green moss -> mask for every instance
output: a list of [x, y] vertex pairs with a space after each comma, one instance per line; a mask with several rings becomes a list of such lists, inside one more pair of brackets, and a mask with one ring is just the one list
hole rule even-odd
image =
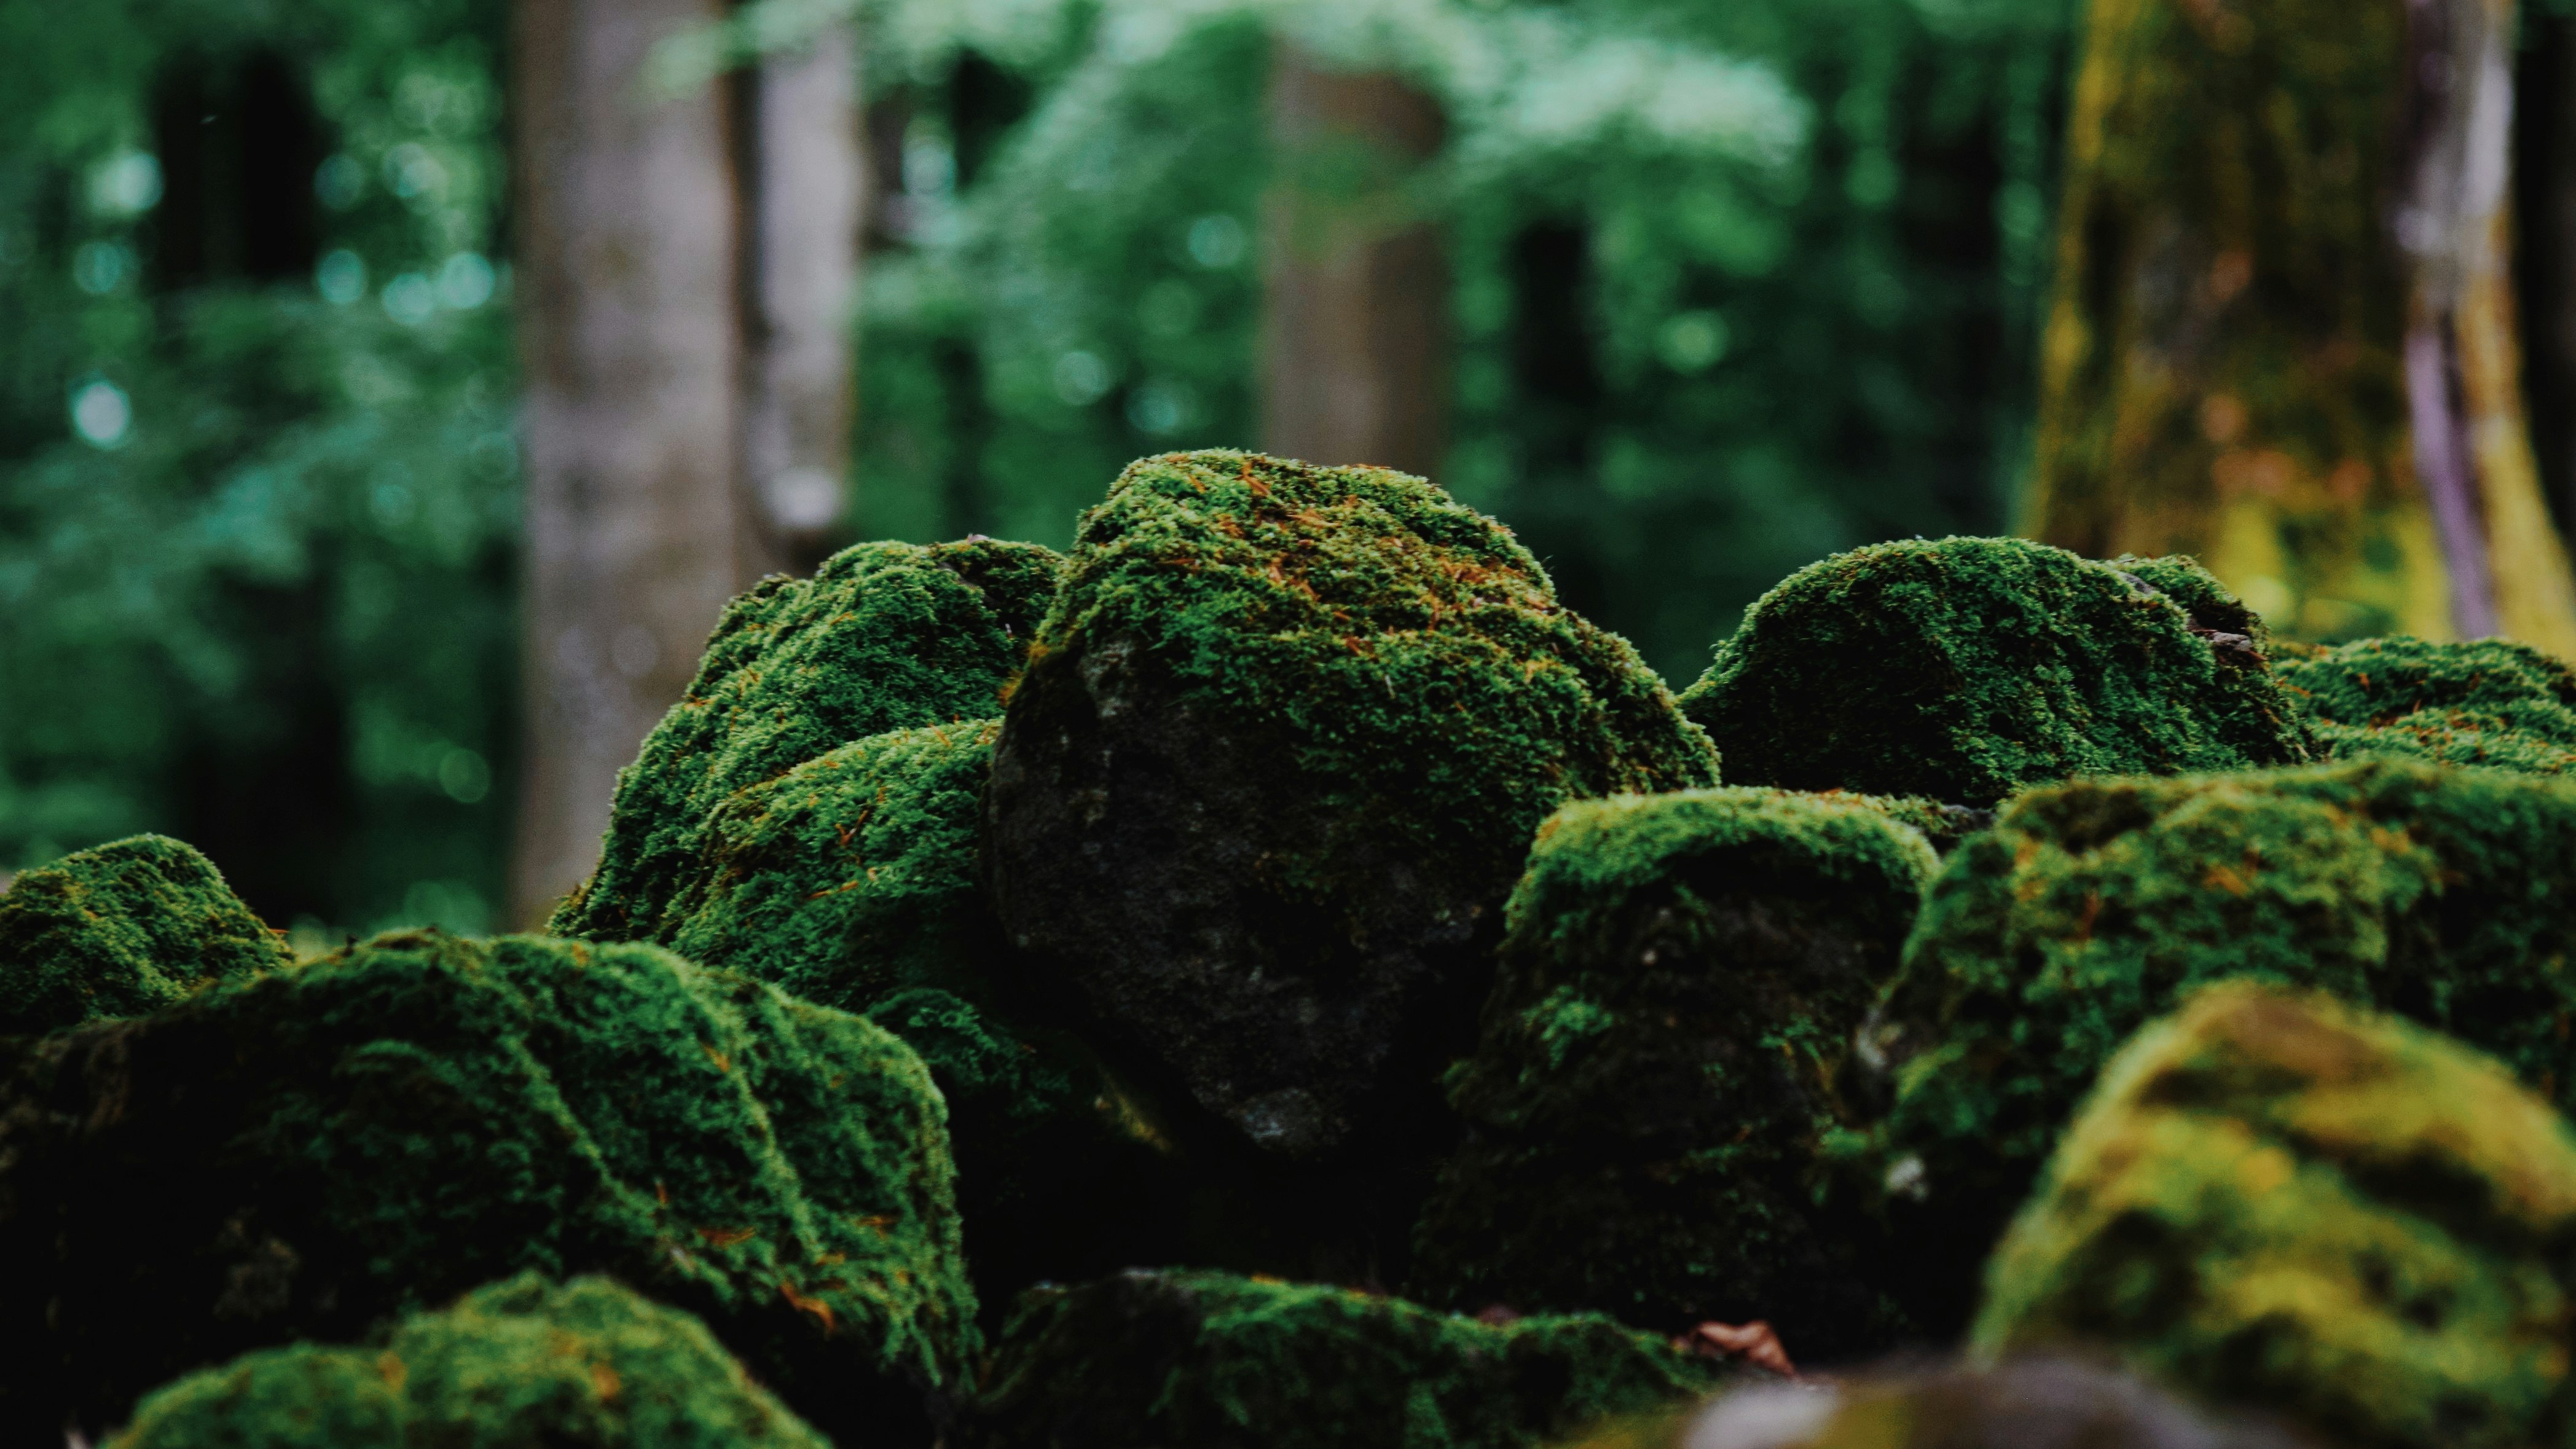
[[2311, 727], [2323, 757], [2338, 760], [2390, 759], [2502, 769], [2524, 774], [2559, 776], [2576, 775], [2576, 750], [2543, 737], [2507, 727], [2497, 720], [2468, 714], [2426, 712], [2403, 716], [2380, 728], [2359, 728], [2322, 722]]
[[2286, 1415], [2353, 1449], [2491, 1449], [2566, 1442], [2576, 1431], [2576, 1386], [2568, 1378], [2576, 1267], [2576, 1134], [2496, 1062], [2412, 1025], [2350, 1009], [2326, 997], [2235, 982], [2207, 989], [2123, 1050], [2050, 1166], [2045, 1184], [1995, 1256], [1975, 1341], [1984, 1352], [2090, 1345], [2205, 1398]]
[[1352, 803], [1395, 808], [1390, 824], [1427, 849], [1490, 841], [1515, 856], [1531, 830], [1566, 798], [1714, 783], [1717, 763], [1701, 736], [1675, 716], [1669, 693], [1626, 643], [1562, 607], [1538, 562], [1497, 522], [1457, 503], [1425, 480], [1377, 468], [1323, 468], [1224, 450], [1143, 459], [1121, 474], [1104, 503], [1085, 514], [1059, 599], [1041, 629], [1041, 653], [1078, 655], [1113, 640], [1130, 640], [1173, 670], [1182, 691], [1221, 718], [1279, 736], [1288, 762]]
[[1209, 1272], [1131, 1273], [1101, 1282], [1029, 1294], [999, 1345], [985, 1385], [947, 1441], [955, 1449], [992, 1449], [1040, 1443], [1075, 1449], [1151, 1444], [1274, 1449], [1495, 1449], [1545, 1443], [1598, 1419], [1704, 1393], [1725, 1379], [1724, 1369], [1594, 1314], [1492, 1325], [1353, 1290], [1240, 1278]]
[[147, 834], [84, 850], [18, 875], [0, 899], [0, 1036], [45, 1032], [96, 1017], [138, 1015], [175, 1001], [198, 981], [247, 974], [292, 962], [292, 952], [229, 889], [212, 863], [192, 847], [167, 837]]
[[1499, 1301], [1523, 1310], [1593, 1308], [1675, 1332], [1704, 1319], [1770, 1319], [1799, 1354], [1841, 1355], [1883, 1343], [1890, 1326], [1849, 1245], [1849, 1227], [1822, 1217], [1815, 1203], [1822, 1136], [1837, 1124], [1829, 1086], [1856, 1030], [1890, 974], [1936, 860], [1922, 838], [1862, 802], [1738, 787], [1570, 804], [1543, 825], [1508, 910], [1509, 927], [1478, 1050], [1448, 1074], [1450, 1099], [1469, 1127], [1468, 1143], [1448, 1160], [1418, 1231], [1416, 1277], [1433, 1301], [1472, 1308]]
[[2305, 714], [2317, 720], [2364, 728], [2385, 727], [2402, 718], [2424, 713], [2465, 713], [2493, 719], [2576, 749], [2576, 668], [2529, 646], [2501, 639], [2449, 644], [2397, 636], [2363, 640], [2338, 647], [2305, 651], [2278, 664], [2278, 671]]
[[2261, 623], [2186, 559], [2089, 561], [2059, 549], [2010, 538], [1880, 543], [1802, 569], [1756, 603], [1681, 704], [1723, 751], [1732, 781], [1818, 791], [1838, 789], [1991, 806], [2024, 787], [2077, 775], [2180, 772], [2303, 762], [2306, 732], [2263, 664]]
[[446, 1310], [408, 1317], [376, 1346], [349, 1348], [306, 1345], [263, 1351], [191, 1376], [151, 1394], [111, 1449], [507, 1449], [541, 1444], [560, 1449], [828, 1449], [828, 1443], [776, 1402], [695, 1320], [603, 1278], [582, 1278], [557, 1288], [532, 1274], [476, 1291]]
[[863, 543], [832, 557], [811, 580], [768, 579], [727, 606], [689, 691], [646, 739], [639, 758], [622, 773], [598, 872], [555, 913], [553, 931], [593, 940], [653, 939], [702, 847], [709, 817], [728, 797], [841, 745], [891, 730], [989, 717], [1006, 696], [1054, 583], [1057, 556], [1038, 546], [975, 539], [932, 547], [895, 543]]
[[796, 1410], [836, 1437], [870, 1424], [920, 1422], [922, 1393], [952, 1384], [974, 1340], [940, 1101], [915, 1054], [866, 1020], [797, 1001], [738, 974], [701, 970], [655, 947], [391, 934], [320, 961], [203, 991], [147, 1018], [89, 1025], [20, 1046], [0, 1067], [0, 1259], [0, 1336], [19, 1348], [0, 1363], [0, 1417], [19, 1422], [114, 1422], [141, 1391], [180, 1372], [294, 1338], [355, 1341], [386, 1319], [519, 1271], [608, 1274], [698, 1316]]
[[656, 938], [695, 962], [742, 971], [816, 1003], [867, 1015], [917, 1049], [945, 1097], [976, 1286], [989, 1306], [1039, 1279], [1092, 1277], [1170, 1250], [1174, 1210], [1156, 1198], [1172, 1188], [1172, 1154], [1131, 1107], [1131, 1095], [1071, 1033], [1023, 1024], [997, 1002], [992, 969], [1002, 946], [984, 896], [978, 846], [981, 794], [1000, 722], [988, 720], [891, 732], [834, 749], [724, 800], [708, 823], [699, 857], [684, 873]]
[[2333, 759], [2408, 758], [2553, 775], [2576, 773], [2576, 669], [2531, 647], [2495, 638], [2468, 643], [2437, 643], [2403, 636], [2364, 640], [2285, 661], [2277, 671]]
[[1537, 561], [1500, 526], [1418, 479], [1375, 468], [1321, 468], [1231, 451], [1139, 460], [1083, 520], [1058, 599], [1007, 714], [988, 799], [995, 898], [1007, 931], [1050, 966], [1046, 978], [1261, 1150], [1311, 1160], [1376, 1127], [1417, 1119], [1387, 1089], [1423, 1091], [1446, 1044], [1463, 1036], [1483, 989], [1484, 954], [1532, 829], [1568, 798], [1714, 784], [1717, 758], [1628, 645], [1563, 608]]
[[2079, 781], [2026, 794], [1949, 858], [1933, 887], [1869, 1047], [1893, 1065], [1897, 1100], [1883, 1130], [1908, 1241], [1945, 1245], [1910, 1255], [1937, 1275], [1921, 1292], [1961, 1307], [1966, 1285], [1941, 1266], [1974, 1264], [2023, 1194], [2094, 1076], [2123, 1040], [2197, 984], [2244, 974], [2308, 986], [2415, 1018], [2499, 1055], [2546, 1096], [2567, 1103], [2576, 1086], [2567, 1026], [2576, 1007], [2576, 786], [2493, 771], [2368, 762], [2169, 780]]
[[889, 732], [834, 748], [724, 799], [704, 824], [700, 856], [673, 877], [680, 884], [651, 938], [698, 962], [738, 969], [819, 1004], [860, 1012], [895, 990], [930, 986], [982, 999], [987, 959], [996, 942], [982, 895], [977, 842], [981, 793], [1000, 722], [981, 720]]

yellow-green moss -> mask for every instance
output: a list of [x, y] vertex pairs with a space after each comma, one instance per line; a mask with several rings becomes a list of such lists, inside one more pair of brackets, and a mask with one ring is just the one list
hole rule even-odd
[[1598, 1419], [1693, 1397], [1727, 1380], [1727, 1370], [1597, 1315], [1534, 1318], [1497, 1326], [1354, 1290], [1195, 1272], [1130, 1272], [1103, 1282], [1029, 1294], [997, 1348], [984, 1386], [946, 1441], [954, 1449], [1013, 1449], [1036, 1444], [1079, 1446], [1189, 1445], [1198, 1449], [1513, 1449], [1547, 1443]]
[[147, 1017], [88, 1025], [18, 1045], [0, 1058], [0, 1262], [0, 1422], [105, 1426], [122, 1418], [139, 1393], [182, 1372], [292, 1339], [353, 1342], [387, 1320], [511, 1273], [604, 1273], [698, 1316], [798, 1412], [831, 1434], [922, 1420], [922, 1395], [954, 1386], [974, 1340], [940, 1099], [914, 1053], [865, 1020], [794, 1000], [742, 975], [701, 970], [657, 948], [506, 937], [479, 943], [423, 932], [388, 935], [311, 964], [218, 985]]
[[2576, 1262], [2576, 1134], [2497, 1062], [2401, 1021], [2356, 1011], [2323, 996], [2239, 982], [2207, 989], [2123, 1050], [2050, 1166], [2043, 1187], [1993, 1259], [1975, 1341], [1985, 1353], [2089, 1345], [2209, 1400], [2289, 1415], [2349, 1449], [2502, 1449], [2567, 1442], [2576, 1431], [2576, 1387], [2569, 1379]]
[[2446, 569], [2414, 471], [2402, 358], [2410, 272], [2389, 224], [2390, 198], [2402, 190], [2409, 21], [2403, 5], [2301, 0], [2229, 7], [2178, 0], [2091, 0], [2068, 137], [2067, 182], [2059, 213], [2055, 295], [2042, 349], [2042, 387], [2028, 524], [2037, 537], [2092, 555], [2194, 553], [2288, 633], [2333, 639], [2447, 627]]
[[584, 1278], [556, 1288], [533, 1274], [474, 1292], [448, 1309], [408, 1317], [379, 1343], [363, 1347], [296, 1346], [259, 1352], [181, 1380], [148, 1396], [110, 1449], [565, 1449], [831, 1449], [829, 1443], [776, 1402], [692, 1317], [650, 1301], [607, 1279]]
[[2187, 559], [2121, 559], [2105, 565], [2025, 540], [1953, 538], [1890, 542], [1831, 557], [1802, 570], [1761, 598], [1681, 701], [1683, 712], [1706, 728], [1725, 758], [1730, 781], [1813, 791], [1845, 790], [1990, 807], [2023, 787], [2078, 775], [2175, 772], [2296, 763], [2307, 759], [2305, 728], [2263, 664], [2261, 623]]
[[50, 1031], [96, 1017], [136, 1015], [176, 1001], [198, 981], [249, 974], [291, 962], [293, 953], [229, 889], [212, 863], [189, 845], [163, 836], [142, 835], [81, 851], [18, 875], [0, 899], [0, 1036]]
[[1469, 1139], [1447, 1162], [1417, 1231], [1415, 1281], [1430, 1300], [1473, 1310], [1498, 1301], [1522, 1310], [1603, 1309], [1642, 1326], [1678, 1331], [1704, 1320], [1770, 1319], [1798, 1352], [1842, 1355], [1885, 1343], [1893, 1327], [1843, 1224], [1818, 1211], [1819, 1140], [1837, 1124], [1829, 1086], [1855, 1031], [1890, 974], [1936, 859], [1921, 837], [1863, 802], [1755, 788], [1728, 788], [1568, 804], [1543, 825], [1508, 910], [1509, 926], [1478, 1049], [1446, 1078]]
[[933, 547], [888, 542], [856, 545], [829, 559], [811, 580], [769, 578], [727, 606], [688, 692], [645, 740], [639, 758], [622, 773], [599, 869], [556, 913], [551, 930], [591, 940], [656, 939], [704, 842], [709, 818], [730, 796], [840, 746], [892, 730], [986, 718], [1000, 706], [1055, 586], [1056, 555], [1038, 546], [972, 539]]
[[1889, 1282], [1933, 1322], [1963, 1313], [1971, 1269], [2021, 1199], [2100, 1067], [2129, 1035], [2199, 984], [2243, 974], [2312, 987], [2412, 1017], [2496, 1053], [2548, 1098], [2576, 1097], [2576, 1053], [2565, 1028], [2576, 1010], [2576, 785], [2495, 771], [2367, 762], [2168, 780], [2084, 780], [2026, 793], [1950, 857], [1929, 892], [1899, 978], [1866, 1042], [1893, 1075], [1895, 1106], [1880, 1131], [1901, 1241], [1915, 1244]]

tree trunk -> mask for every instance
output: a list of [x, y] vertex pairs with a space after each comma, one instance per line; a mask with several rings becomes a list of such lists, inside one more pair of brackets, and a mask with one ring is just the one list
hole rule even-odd
[[856, 246], [852, 60], [844, 40], [765, 70], [740, 118], [757, 165], [740, 168], [721, 89], [663, 100], [647, 95], [640, 74], [653, 43], [676, 30], [721, 18], [721, 0], [519, 0], [516, 17], [519, 326], [525, 375], [526, 468], [523, 695], [526, 733], [510, 916], [531, 923], [593, 868], [619, 770], [692, 677], [705, 640], [726, 600], [836, 519], [847, 441], [848, 361], [843, 327]]
[[737, 167], [745, 234], [742, 303], [746, 342], [741, 478], [748, 484], [745, 574], [810, 570], [827, 551], [842, 516], [852, 417], [851, 311], [857, 282], [863, 179], [855, 35], [845, 26], [819, 34], [808, 51], [773, 57], [738, 79]]
[[2403, 631], [2437, 639], [2501, 633], [2576, 656], [2576, 587], [2540, 494], [2523, 415], [2506, 246], [2509, 0], [2094, 0], [2070, 132], [2057, 287], [2044, 347], [2040, 435], [2030, 520], [2036, 535], [2089, 554], [2195, 552], [2283, 632], [2324, 640]]
[[1443, 239], [1422, 217], [1410, 182], [1443, 140], [1444, 122], [1436, 101], [1394, 76], [1335, 74], [1283, 43], [1274, 60], [1269, 116], [1281, 174], [1269, 204], [1264, 396], [1264, 445], [1271, 453], [1329, 465], [1370, 463], [1430, 476], [1440, 465], [1448, 409], [1449, 281]]
[[2523, 308], [2527, 394], [2530, 400], [2533, 441], [2546, 494], [2563, 533], [2576, 526], [2576, 18], [2535, 7], [2524, 19], [2530, 39], [2517, 66], [2517, 100], [2515, 122], [2516, 291]]

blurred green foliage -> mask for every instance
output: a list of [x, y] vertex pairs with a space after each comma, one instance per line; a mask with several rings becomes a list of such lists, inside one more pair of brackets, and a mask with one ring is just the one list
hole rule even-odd
[[168, 830], [204, 847], [269, 919], [359, 928], [404, 918], [482, 929], [499, 894], [514, 671], [512, 552], [517, 503], [506, 273], [491, 261], [502, 193], [498, 0], [220, 4], [197, 0], [123, 0], [70, 15], [23, 5], [0, 19], [0, 488], [0, 871], [143, 828]]
[[[924, 539], [980, 530], [1059, 546], [1123, 461], [1148, 451], [1255, 443], [1262, 195], [1274, 173], [1262, 125], [1269, 36], [1282, 32], [1336, 64], [1396, 69], [1444, 101], [1451, 143], [1418, 198], [1451, 236], [1458, 352], [1445, 487], [1513, 524], [1577, 607], [1628, 635], [1668, 678], [1689, 679], [1759, 591], [1819, 555], [1884, 537], [2001, 529], [2024, 454], [2071, 6], [2068, 0], [1769, 0], [1726, 7], [1647, 0], [974, 0], [883, 15], [870, 74], [882, 162], [901, 179], [865, 284], [864, 424], [854, 512], [860, 533]], [[763, 0], [773, 20], [798, 0]]]
[[[697, 84], [727, 61], [857, 13], [868, 35], [871, 146], [883, 179], [862, 303], [861, 427], [850, 535], [930, 541], [976, 531], [1060, 546], [1126, 460], [1186, 446], [1256, 443], [1266, 61], [1279, 33], [1338, 65], [1398, 70], [1443, 100], [1451, 145], [1407, 195], [1451, 237], [1457, 352], [1445, 486], [1518, 529], [1577, 607], [1630, 637], [1669, 679], [1689, 679], [1759, 591], [1818, 555], [1883, 537], [1999, 529], [2023, 452], [2071, 0], [753, 0], [726, 29], [673, 41], [665, 84]], [[16, 5], [0, 21], [0, 595], [0, 871], [143, 829], [203, 845], [256, 908], [282, 924], [487, 926], [499, 896], [513, 741], [516, 486], [500, 106], [505, 0], [113, 0], [71, 16]], [[237, 91], [281, 77], [310, 107], [265, 148]], [[280, 238], [259, 169], [288, 175], [307, 230]]]

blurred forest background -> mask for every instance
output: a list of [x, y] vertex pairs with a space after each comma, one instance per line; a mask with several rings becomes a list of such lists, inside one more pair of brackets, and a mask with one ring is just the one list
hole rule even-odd
[[[1575, 607], [1626, 635], [1678, 686], [1765, 587], [1820, 554], [1883, 538], [2007, 529], [2026, 471], [2078, 6], [2070, 0], [1731, 0], [761, 0], [717, 24], [661, 25], [634, 92], [759, 130], [727, 89], [742, 63], [820, 52], [857, 76], [849, 150], [864, 228], [854, 298], [822, 321], [854, 339], [856, 413], [834, 478], [773, 474], [771, 560], [807, 565], [838, 542], [993, 534], [1059, 545], [1128, 458], [1180, 447], [1263, 444], [1266, 345], [1328, 357], [1351, 338], [1265, 335], [1265, 281], [1298, 221], [1283, 187], [1361, 197], [1387, 236], [1429, 238], [1408, 284], [1437, 314], [1362, 318], [1435, 337], [1407, 375], [1423, 414], [1389, 424], [1393, 463], [1415, 466], [1520, 532]], [[146, 828], [205, 847], [254, 906], [313, 942], [396, 923], [505, 926], [523, 756], [521, 322], [545, 297], [521, 255], [511, 110], [537, 104], [505, 0], [106, 0], [74, 12], [0, 6], [0, 872]], [[2522, 185], [2558, 186], [2566, 22], [2544, 9], [2522, 20]], [[1275, 77], [1282, 64], [1312, 72], [1324, 106], [1375, 108], [1419, 164], [1279, 143], [1297, 120]], [[680, 626], [591, 641], [618, 668], [674, 694], [714, 613], [692, 601]], [[2563, 407], [2533, 409], [2551, 499], [2568, 497]], [[2564, 392], [2556, 352], [2534, 345], [2535, 394]], [[2564, 308], [2544, 279], [2523, 289], [2527, 308]], [[719, 7], [660, 3], [644, 19]]]

